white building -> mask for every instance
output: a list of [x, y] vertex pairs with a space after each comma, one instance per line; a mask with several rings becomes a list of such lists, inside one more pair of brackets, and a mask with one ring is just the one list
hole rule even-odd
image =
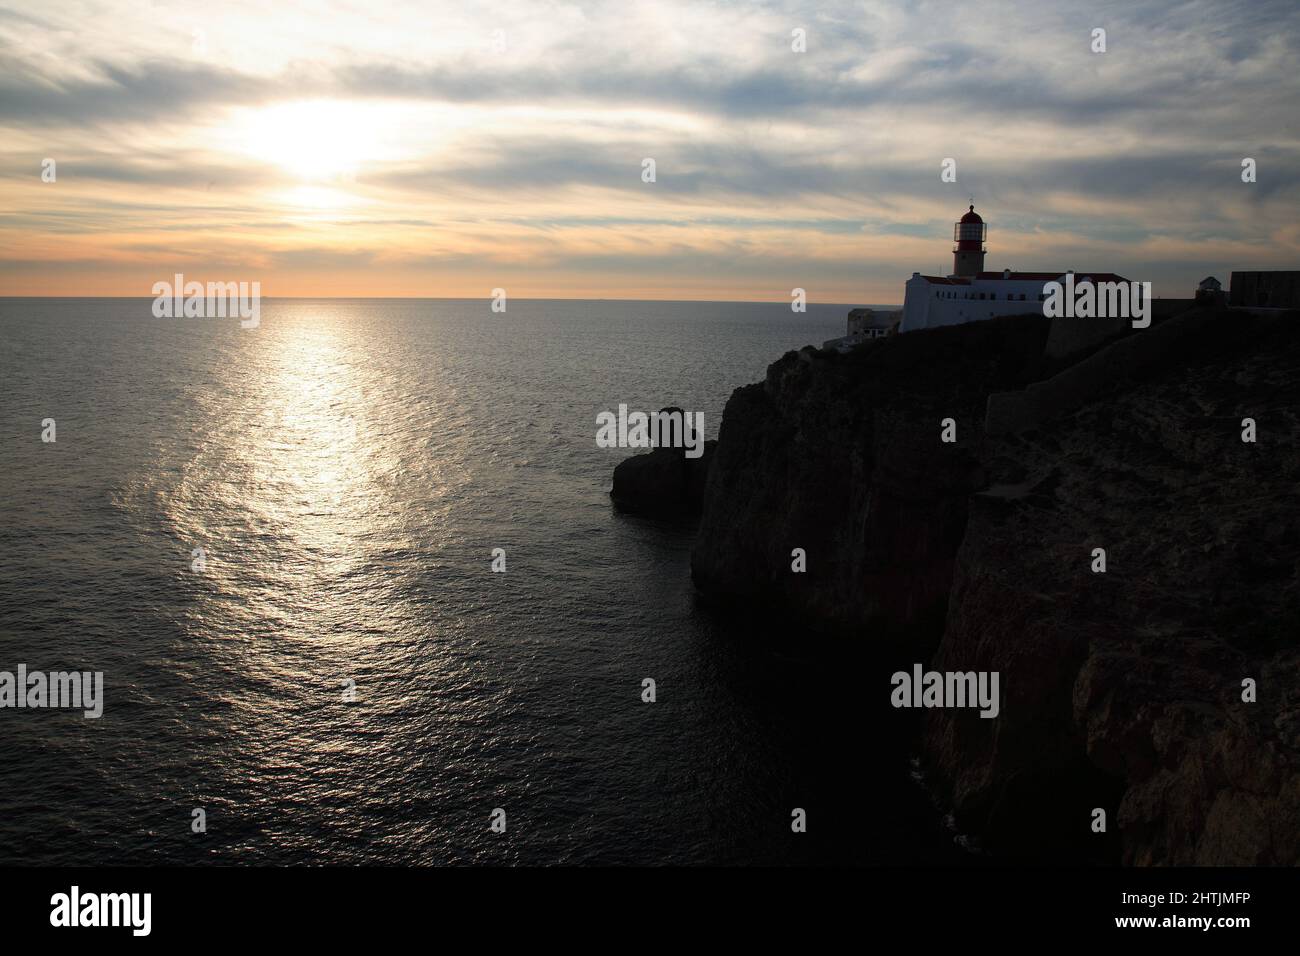
[[[905, 300], [899, 332], [907, 332], [992, 318], [998, 316], [1043, 311], [1044, 284], [1054, 281], [1065, 282], [1066, 273], [994, 272], [984, 271], [985, 245], [987, 227], [972, 207], [954, 226], [954, 271], [946, 277], [931, 276], [914, 273], [905, 285]], [[1096, 282], [1127, 282], [1113, 273], [1076, 274], [1075, 284], [1090, 280]]]
[[831, 348], [844, 352], [864, 342], [883, 337], [897, 332], [902, 313], [900, 309], [885, 313], [878, 313], [870, 308], [855, 308], [848, 313], [846, 335], [823, 343], [823, 348]]

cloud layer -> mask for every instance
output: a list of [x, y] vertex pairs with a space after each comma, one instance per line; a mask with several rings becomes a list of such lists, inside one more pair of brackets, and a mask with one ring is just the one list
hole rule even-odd
[[[895, 302], [912, 271], [949, 271], [951, 224], [971, 198], [990, 223], [990, 268], [1111, 270], [1155, 282], [1158, 295], [1185, 295], [1201, 276], [1248, 268], [1295, 268], [1300, 256], [1300, 147], [1295, 118], [1300, 9], [1293, 3], [1198, 1], [1151, 3], [987, 2], [560, 3], [524, 1], [481, 5], [188, 3], [19, 3], [0, 12], [0, 294], [146, 294], [153, 281], [179, 270], [198, 278], [259, 279], [268, 295], [483, 295], [501, 285], [515, 295], [783, 299], [798, 285], [815, 301]], [[1241, 182], [1242, 158], [1257, 160], [1258, 182]], [[941, 182], [940, 163], [956, 159], [957, 183]], [[1106, 29], [1106, 53], [1091, 52], [1093, 28]], [[57, 161], [57, 181], [41, 181], [42, 159]], [[655, 159], [656, 182], [642, 182], [644, 159]], [[795, 29], [806, 32], [806, 53], [791, 49]]]

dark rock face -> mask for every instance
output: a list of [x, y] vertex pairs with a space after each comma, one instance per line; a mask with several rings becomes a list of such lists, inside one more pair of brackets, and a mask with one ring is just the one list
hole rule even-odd
[[[981, 425], [989, 393], [1023, 386], [1036, 378], [1048, 323], [1040, 316], [1020, 316], [879, 340], [844, 354], [807, 350], [788, 354], [769, 368], [765, 383], [738, 389], [727, 404], [709, 477], [700, 534], [692, 559], [693, 580], [705, 595], [786, 610], [812, 625], [857, 636], [921, 638], [931, 651], [942, 630], [955, 555], [965, 526], [968, 497], [985, 481], [980, 461]], [[940, 443], [941, 421], [955, 419], [956, 443]], [[807, 553], [807, 573], [791, 573], [792, 549]]]
[[[985, 436], [982, 426], [988, 394], [1021, 388], [1041, 377], [1046, 321], [1031, 315], [901, 336], [838, 355], [805, 350], [774, 363], [764, 383], [737, 390], [727, 407], [708, 481], [701, 530], [691, 566], [698, 588], [715, 599], [767, 606], [861, 641], [893, 636], [936, 670], [998, 670], [1003, 698], [999, 717], [982, 720], [974, 710], [939, 709], [923, 712], [921, 749], [931, 775], [965, 829], [996, 851], [1016, 855], [1060, 854], [1136, 864], [1300, 863], [1300, 389], [1300, 321], [1229, 314], [1209, 328], [1181, 337], [1149, 364], [1115, 380], [1081, 406], [1019, 435]], [[791, 573], [791, 548], [807, 549], [808, 573]], [[940, 419], [956, 419], [957, 443], [940, 443]], [[1258, 421], [1258, 443], [1241, 442], [1244, 417]], [[1092, 810], [1106, 810], [1107, 835], [1091, 833]], [[1091, 572], [1094, 547], [1106, 548], [1107, 573]], [[1257, 702], [1242, 702], [1244, 678], [1257, 682]]]
[[682, 449], [662, 448], [632, 456], [619, 463], [614, 470], [611, 497], [620, 510], [628, 513], [654, 517], [686, 519], [698, 517], [703, 503], [705, 482], [710, 460], [717, 444], [716, 440], [705, 441], [701, 457], [693, 459], [686, 457]]
[[[1009, 497], [975, 496], [956, 569], [948, 625], [933, 666], [945, 670], [999, 670], [1006, 696], [1001, 720], [981, 721], [949, 711], [929, 712], [923, 741], [960, 821], [1010, 850], [1094, 842], [1087, 827], [1093, 807], [1105, 809], [1116, 855], [1129, 864], [1294, 864], [1300, 861], [1300, 536], [1300, 325], [1231, 315], [1229, 328], [1185, 339], [1161, 367], [1031, 434], [989, 446], [990, 478], [1031, 490]], [[1259, 442], [1241, 442], [1243, 417], [1257, 419]], [[1106, 548], [1107, 573], [1090, 571], [1094, 547]], [[1257, 702], [1242, 702], [1244, 678], [1257, 682]], [[1041, 820], [1043, 806], [1055, 807], [1054, 820]]]

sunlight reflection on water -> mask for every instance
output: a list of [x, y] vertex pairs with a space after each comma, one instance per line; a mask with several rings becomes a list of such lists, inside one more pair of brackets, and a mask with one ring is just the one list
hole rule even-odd
[[[691, 533], [616, 516], [607, 498], [611, 468], [626, 453], [595, 448], [595, 412], [616, 406], [700, 408], [712, 438], [731, 388], [757, 379], [782, 351], [841, 333], [843, 310], [672, 303], [511, 303], [507, 322], [480, 303], [406, 300], [264, 302], [261, 328], [151, 319], [145, 299], [0, 306], [5, 382], [0, 425], [13, 466], [0, 529], [0, 649], [4, 660], [61, 661], [105, 670], [108, 704], [102, 722], [24, 713], [12, 760], [0, 769], [0, 836], [15, 862], [690, 862], [914, 859], [915, 835], [936, 827], [934, 854], [950, 840], [908, 788], [906, 753], [871, 786], [896, 819], [896, 838], [785, 840], [787, 810], [850, 785], [817, 757], [838, 695], [798, 690], [819, 665], [756, 656], [695, 604], [687, 570]], [[52, 407], [60, 417], [57, 447], [18, 439]], [[493, 840], [485, 824], [488, 810], [509, 804], [512, 840]], [[210, 832], [199, 842], [187, 830], [190, 807], [207, 806]], [[653, 673], [664, 692], [653, 709], [639, 704], [640, 680]], [[508, 573], [488, 572], [491, 548], [507, 549]], [[39, 348], [33, 330], [69, 343], [63, 351]], [[202, 547], [207, 570], [191, 571], [192, 550]], [[356, 703], [344, 701], [345, 681], [356, 681]], [[81, 839], [48, 841], [71, 826]]]

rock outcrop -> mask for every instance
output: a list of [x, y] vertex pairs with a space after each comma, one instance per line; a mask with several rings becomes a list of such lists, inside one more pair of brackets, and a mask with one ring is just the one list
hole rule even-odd
[[[674, 416], [689, 433], [675, 433], [671, 427], [660, 433], [664, 446], [621, 460], [614, 469], [614, 487], [609, 492], [618, 510], [650, 518], [689, 520], [697, 519], [705, 501], [705, 480], [708, 473], [708, 463], [718, 442], [709, 440], [700, 445], [695, 444], [704, 434], [695, 434], [689, 419], [681, 409], [675, 406], [659, 409], [658, 415]], [[698, 458], [689, 457], [684, 447], [672, 447], [668, 442], [681, 442], [699, 449]], [[651, 431], [658, 432], [659, 424], [651, 423]]]
[[624, 459], [614, 470], [611, 497], [618, 510], [631, 514], [668, 519], [691, 520], [698, 518], [702, 508], [706, 478], [710, 460], [717, 444], [715, 439], [703, 443], [702, 454], [697, 458], [688, 458], [682, 448], [660, 448]]
[[[985, 435], [983, 413], [990, 394], [1022, 389], [1053, 371], [1042, 363], [1047, 321], [1030, 315], [883, 339], [842, 356], [805, 350], [774, 363], [764, 383], [737, 390], [727, 407], [708, 482], [693, 571], [698, 588], [716, 600], [763, 604], [813, 626], [865, 640], [892, 640], [938, 671], [999, 671], [1004, 699], [997, 719], [981, 719], [974, 710], [926, 710], [920, 738], [923, 763], [962, 828], [999, 853], [1029, 856], [1049, 854], [1137, 864], [1297, 864], [1300, 856], [1300, 322], [1295, 315], [1269, 320], [1230, 311], [1177, 337], [1119, 375], [1104, 374], [1081, 400], [1015, 434]], [[807, 573], [792, 573], [790, 552], [798, 546], [807, 552]], [[957, 442], [939, 441], [943, 418], [955, 420]], [[1095, 807], [1107, 811], [1107, 834], [1090, 829]], [[1243, 418], [1256, 421], [1258, 441], [1242, 442]], [[1106, 549], [1106, 571], [1093, 573], [1094, 548]], [[1242, 700], [1247, 679], [1256, 699]]]

